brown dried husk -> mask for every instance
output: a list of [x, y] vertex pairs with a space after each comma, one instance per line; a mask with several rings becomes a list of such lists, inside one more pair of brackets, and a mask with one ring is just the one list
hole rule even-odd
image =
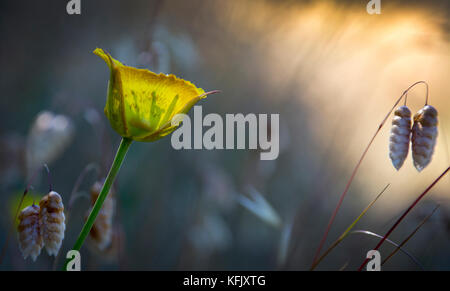
[[[89, 238], [88, 242], [92, 250], [96, 250], [101, 252], [104, 251], [111, 245], [113, 233], [113, 221], [115, 210], [115, 199], [113, 190], [110, 190], [110, 192], [107, 196], [98, 215], [92, 228], [89, 234]], [[103, 182], [96, 182], [92, 187], [90, 192], [91, 196], [91, 207], [86, 214], [86, 220], [92, 209], [92, 208], [96, 201], [102, 188]]]
[[21, 211], [18, 217], [19, 220], [18, 231], [19, 248], [25, 260], [29, 255], [34, 262], [39, 255], [41, 251], [44, 244], [40, 231], [39, 214], [40, 209], [38, 205], [32, 205], [27, 207]]
[[64, 238], [65, 226], [65, 222], [64, 207], [61, 196], [56, 192], [52, 191], [42, 198], [40, 202], [40, 215], [41, 233], [47, 253], [51, 256], [52, 255], [56, 256], [58, 253]]

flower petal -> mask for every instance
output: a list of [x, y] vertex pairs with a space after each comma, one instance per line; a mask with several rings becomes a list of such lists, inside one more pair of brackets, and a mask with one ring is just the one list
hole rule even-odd
[[139, 69], [127, 66], [114, 59], [107, 53], [100, 49], [96, 49], [94, 53], [102, 58], [107, 64], [111, 71], [111, 75], [108, 90], [108, 96], [105, 108], [105, 113], [110, 121], [112, 127], [122, 136], [131, 138], [138, 141], [152, 141], [160, 138], [164, 135], [157, 135], [158, 132], [169, 134], [173, 129], [167, 132], [167, 125], [176, 114], [181, 113], [186, 113], [196, 102], [205, 97], [203, 89], [197, 87], [190, 82], [179, 78], [173, 75], [157, 74], [145, 69]]

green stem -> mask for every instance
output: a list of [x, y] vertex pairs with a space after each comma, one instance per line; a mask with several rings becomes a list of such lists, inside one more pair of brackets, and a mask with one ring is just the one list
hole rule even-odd
[[[125, 157], [128, 150], [132, 142], [132, 140], [128, 138], [123, 138], [120, 144], [115, 157], [105, 181], [100, 193], [79, 235], [72, 250], [80, 250], [94, 223], [99, 212], [109, 192], [112, 185]], [[67, 260], [64, 266], [64, 270], [66, 270], [66, 267], [69, 260]]]

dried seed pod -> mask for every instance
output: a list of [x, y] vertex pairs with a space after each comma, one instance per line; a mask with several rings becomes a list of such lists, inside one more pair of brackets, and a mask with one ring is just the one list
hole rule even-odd
[[27, 207], [20, 212], [19, 217], [18, 233], [19, 247], [25, 260], [29, 255], [34, 262], [39, 255], [44, 244], [43, 241], [40, 230], [39, 213], [40, 207], [34, 204]]
[[30, 130], [27, 137], [25, 159], [27, 170], [27, 174], [31, 177], [33, 173], [45, 163], [50, 164], [60, 156], [70, 144], [74, 136], [75, 127], [74, 127], [73, 122], [69, 117], [62, 115], [58, 115], [48, 111], [44, 111], [39, 113]]
[[411, 111], [405, 106], [401, 106], [396, 109], [394, 113], [394, 117], [392, 121], [392, 126], [391, 130], [389, 148], [390, 152], [389, 155], [393, 165], [398, 170], [400, 169], [404, 162], [408, 154], [409, 144], [410, 140], [411, 126]]
[[52, 191], [42, 198], [39, 204], [41, 209], [39, 214], [41, 227], [41, 232], [44, 243], [46, 249], [48, 254], [56, 256], [61, 246], [64, 237], [65, 225], [65, 221], [64, 208], [61, 196], [57, 192]]
[[[113, 228], [113, 220], [115, 209], [115, 201], [114, 194], [111, 189], [110, 192], [107, 196], [98, 215], [92, 228], [89, 234], [89, 242], [93, 248], [102, 251], [106, 250], [110, 245], [112, 240]], [[91, 205], [93, 206], [97, 199], [102, 188], [103, 184], [102, 182], [96, 182], [92, 187], [90, 192], [91, 196]], [[91, 207], [87, 213], [85, 218], [87, 218], [93, 208]]]
[[437, 117], [437, 110], [433, 107], [429, 105], [426, 105], [414, 115], [414, 123], [412, 129], [412, 153], [414, 165], [418, 171], [423, 170], [430, 162], [433, 154], [437, 136], [438, 132], [437, 126], [438, 122]]
[[113, 262], [119, 259], [119, 253], [123, 253], [124, 242], [124, 238], [123, 231], [117, 226], [113, 228], [111, 236], [111, 240], [108, 246], [102, 250], [98, 249], [97, 244], [95, 246], [89, 238], [89, 244], [87, 244], [90, 250], [91, 251], [105, 262]]

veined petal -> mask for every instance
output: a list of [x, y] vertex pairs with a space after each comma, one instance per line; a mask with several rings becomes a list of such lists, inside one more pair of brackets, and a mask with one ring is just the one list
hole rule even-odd
[[172, 132], [175, 128], [168, 130], [167, 123], [170, 123], [173, 116], [179, 113], [187, 113], [193, 105], [201, 99], [206, 97], [204, 90], [195, 86], [191, 82], [178, 78], [173, 75], [157, 74], [145, 69], [139, 69], [127, 66], [114, 59], [107, 53], [100, 49], [96, 49], [94, 53], [102, 58], [107, 64], [111, 71], [105, 113], [114, 129], [121, 135], [139, 141], [154, 141]]

